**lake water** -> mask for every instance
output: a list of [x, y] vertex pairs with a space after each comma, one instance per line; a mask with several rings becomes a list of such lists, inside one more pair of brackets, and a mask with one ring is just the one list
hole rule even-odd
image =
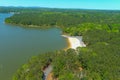
[[28, 59], [32, 56], [47, 52], [57, 50], [63, 49], [67, 47], [68, 46], [67, 41], [64, 37], [61, 36], [61, 32], [60, 30], [55, 28], [46, 30], [34, 29], [30, 29], [22, 28], [18, 26], [8, 25], [4, 23], [5, 18], [10, 16], [13, 14], [0, 14], [0, 80], [11, 80], [13, 75], [19, 67], [28, 61]]

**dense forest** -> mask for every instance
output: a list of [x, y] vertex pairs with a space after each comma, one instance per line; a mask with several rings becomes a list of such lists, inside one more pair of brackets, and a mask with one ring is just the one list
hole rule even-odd
[[38, 56], [34, 56], [24, 65], [19, 69], [18, 70], [13, 77], [13, 80], [42, 80], [43, 72], [43, 70], [46, 66], [51, 65], [53, 66], [53, 69], [51, 73], [53, 74], [52, 77], [53, 79], [64, 80], [120, 80], [120, 36], [120, 22], [120, 11], [114, 11], [94, 10], [87, 10], [57, 9], [35, 8], [29, 9], [31, 8], [25, 8], [23, 11], [23, 7], [21, 11], [20, 9], [12, 9], [13, 11], [10, 11], [6, 10], [8, 9], [0, 10], [0, 12], [14, 12], [14, 11], [15, 10], [16, 13], [12, 16], [6, 19], [5, 22], [9, 24], [20, 25], [24, 27], [28, 27], [44, 29], [54, 27], [62, 29], [63, 33], [63, 34], [72, 35], [76, 36], [81, 35], [83, 36], [83, 40], [87, 46], [83, 48], [79, 47], [75, 50], [73, 49], [69, 49], [65, 51], [63, 50], [45, 53]]
[[[120, 28], [119, 29], [120, 23], [119, 24], [120, 18], [120, 11], [106, 11], [90, 10], [74, 10], [58, 9], [38, 9], [34, 8], [32, 9], [24, 10], [20, 11], [20, 13], [19, 14], [15, 14], [11, 17], [6, 19], [6, 23], [18, 25], [20, 25], [24, 27], [40, 28], [43, 29], [54, 27], [61, 28], [63, 31], [63, 33], [69, 33], [71, 35], [81, 35], [86, 31], [92, 29], [105, 30], [109, 32], [119, 32]], [[32, 10], [34, 11], [31, 11]]]
[[42, 73], [42, 71], [44, 66], [45, 66], [48, 64], [53, 65], [53, 69], [52, 73], [53, 75], [53, 79], [64, 80], [120, 80], [120, 61], [119, 63], [120, 57], [120, 52], [119, 54], [120, 48], [120, 37], [119, 39], [120, 33], [109, 33], [105, 31], [95, 30], [92, 31], [87, 31], [85, 35], [84, 33], [84, 41], [90, 44], [86, 46], [88, 47], [82, 48], [77, 48], [77, 50], [69, 49], [66, 51], [59, 51], [51, 52], [44, 54], [40, 54], [39, 56], [35, 56], [30, 59], [27, 64], [23, 65], [22, 68], [19, 69], [15, 75], [14, 74], [13, 80], [42, 80], [43, 71]]

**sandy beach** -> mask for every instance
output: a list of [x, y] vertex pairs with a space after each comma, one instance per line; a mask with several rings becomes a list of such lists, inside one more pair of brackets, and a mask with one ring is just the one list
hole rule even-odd
[[61, 35], [64, 37], [68, 39], [69, 47], [68, 48], [76, 49], [78, 47], [86, 47], [86, 46], [82, 40], [82, 36], [73, 36]]

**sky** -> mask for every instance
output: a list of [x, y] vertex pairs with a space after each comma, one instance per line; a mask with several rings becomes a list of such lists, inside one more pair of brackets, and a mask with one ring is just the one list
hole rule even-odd
[[0, 6], [16, 6], [31, 7], [42, 7], [57, 8], [70, 8], [85, 9], [98, 9], [113, 10], [120, 10], [120, 0], [0, 0]]

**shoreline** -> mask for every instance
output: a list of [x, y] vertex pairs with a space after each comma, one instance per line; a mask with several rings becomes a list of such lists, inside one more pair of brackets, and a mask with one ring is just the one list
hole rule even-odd
[[77, 49], [77, 47], [86, 47], [86, 46], [82, 40], [82, 36], [71, 36], [63, 35], [61, 36], [67, 38], [68, 45], [67, 49], [72, 48], [73, 49]]

